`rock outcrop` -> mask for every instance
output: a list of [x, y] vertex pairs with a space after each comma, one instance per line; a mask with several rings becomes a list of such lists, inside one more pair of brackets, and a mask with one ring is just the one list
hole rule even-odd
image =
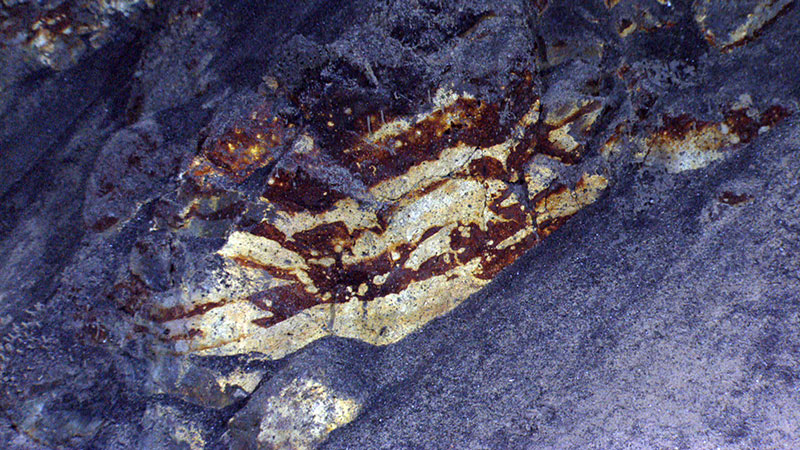
[[[6, 164], [0, 170], [0, 329], [1, 443], [7, 448], [338, 448], [363, 441], [365, 448], [394, 448], [403, 443], [433, 448], [580, 447], [594, 434], [605, 449], [629, 445], [784, 447], [800, 439], [800, 431], [777, 423], [799, 409], [786, 394], [797, 385], [797, 323], [751, 327], [796, 315], [795, 219], [798, 138], [800, 15], [793, 0], [738, 2], [699, 0], [323, 2], [325, 1], [5, 1], [0, 12], [0, 144]], [[623, 382], [675, 412], [704, 402], [714, 406], [667, 424], [619, 387]], [[696, 337], [716, 342], [691, 342], [681, 324], [694, 313], [667, 303], [672, 294], [684, 305], [696, 296]], [[688, 353], [706, 362], [678, 387], [669, 383]], [[589, 416], [615, 402], [610, 397], [627, 400], [600, 432]], [[742, 393], [737, 402], [709, 384], [716, 379]], [[625, 311], [664, 322], [656, 326], [617, 317]], [[620, 376], [634, 365], [649, 376]], [[642, 345], [655, 348], [650, 367]], [[705, 266], [716, 272], [703, 275], [688, 268]], [[768, 401], [772, 412], [753, 413]], [[761, 390], [754, 379], [773, 381]], [[453, 373], [470, 369], [461, 382]]]

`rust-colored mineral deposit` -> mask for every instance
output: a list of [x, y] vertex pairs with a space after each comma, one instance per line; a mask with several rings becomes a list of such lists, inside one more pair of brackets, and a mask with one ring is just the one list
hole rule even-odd
[[[333, 120], [323, 124], [323, 137], [312, 129], [294, 132], [293, 126], [262, 108], [204, 145], [185, 176], [196, 193], [176, 227], [181, 228], [196, 222], [239, 217], [249, 210], [261, 211], [259, 218], [239, 221], [217, 253], [222, 265], [202, 283], [196, 283], [140, 300], [141, 322], [175, 352], [224, 355], [258, 352], [277, 359], [321, 337], [332, 335], [353, 338], [379, 345], [393, 343], [455, 307], [585, 206], [594, 202], [609, 183], [603, 175], [589, 173], [572, 180], [559, 172], [582, 159], [584, 147], [576, 140], [590, 128], [603, 108], [588, 100], [545, 111], [528, 75], [522, 75], [501, 104], [487, 102], [467, 94], [440, 88], [427, 111], [386, 119], [385, 113], [351, 119], [351, 129], [337, 130]], [[258, 200], [233, 203], [225, 186], [239, 185], [260, 169], [269, 170]]]

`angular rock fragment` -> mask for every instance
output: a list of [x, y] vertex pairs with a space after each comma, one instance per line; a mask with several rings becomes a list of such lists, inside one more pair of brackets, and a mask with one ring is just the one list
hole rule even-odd
[[333, 430], [352, 421], [359, 413], [362, 407], [360, 402], [334, 390], [317, 380], [298, 377], [273, 395], [259, 398], [248, 405], [247, 409], [234, 418], [231, 425], [233, 440], [232, 449], [283, 449], [310, 450], [316, 448]]
[[177, 171], [181, 160], [181, 154], [164, 148], [164, 140], [157, 123], [152, 120], [144, 120], [119, 131], [105, 144], [95, 164], [95, 169], [88, 181], [83, 212], [84, 223], [90, 229], [96, 231], [104, 231], [122, 221], [129, 219], [142, 204], [152, 195], [150, 188], [153, 183], [160, 182]]
[[239, 367], [226, 370], [205, 367], [195, 364], [184, 357], [175, 357], [164, 355], [153, 362], [153, 367], [150, 373], [149, 388], [153, 393], [174, 395], [183, 399], [189, 403], [218, 410], [228, 407], [244, 399], [253, 393], [264, 375], [265, 371], [259, 368]]

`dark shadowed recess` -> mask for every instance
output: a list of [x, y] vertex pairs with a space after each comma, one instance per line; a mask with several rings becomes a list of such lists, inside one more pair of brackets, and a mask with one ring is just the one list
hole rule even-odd
[[[51, 242], [41, 269], [43, 274], [30, 296], [40, 299], [49, 297], [53, 277], [70, 257], [83, 233], [80, 217], [80, 207], [83, 196], [83, 183], [91, 170], [98, 147], [79, 146], [68, 153], [68, 144], [75, 133], [101, 117], [105, 127], [113, 128], [116, 121], [122, 116], [130, 86], [129, 80], [144, 44], [141, 30], [126, 30], [112, 43], [86, 58], [79, 64], [63, 73], [42, 70], [22, 84], [14, 87], [20, 97], [40, 106], [31, 111], [25, 108], [11, 108], [0, 120], [14, 133], [0, 136], [0, 147], [2, 151], [0, 213], [0, 236], [5, 237], [18, 223], [23, 214], [42, 216], [50, 228], [45, 234], [58, 239]], [[34, 212], [26, 208], [52, 195], [58, 196], [57, 209]], [[84, 175], [65, 180], [61, 177], [66, 166]]]

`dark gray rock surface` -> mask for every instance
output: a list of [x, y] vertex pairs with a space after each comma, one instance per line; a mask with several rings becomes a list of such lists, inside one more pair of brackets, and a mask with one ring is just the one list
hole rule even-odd
[[[120, 2], [121, 9], [99, 9], [95, 1], [34, 2], [3, 1], [0, 13], [0, 447], [12, 449], [89, 448], [270, 448], [258, 434], [264, 411], [297, 380], [315, 380], [359, 407], [357, 417], [334, 430], [320, 448], [557, 448], [800, 449], [800, 58], [800, 9], [795, 1], [630, 0], [554, 1], [184, 1]], [[599, 170], [612, 181], [605, 194], [449, 314], [435, 320], [395, 345], [375, 347], [353, 340], [326, 337], [277, 362], [251, 355], [219, 356], [165, 355], [158, 336], [142, 328], [141, 293], [161, 293], [216, 269], [212, 255], [253, 212], [208, 215], [186, 227], [172, 223], [191, 197], [183, 172], [208, 140], [213, 140], [265, 102], [290, 124], [335, 146], [323, 116], [350, 106], [355, 115], [385, 111], [405, 116], [426, 109], [436, 88], [448, 85], [491, 103], [510, 95], [505, 89], [526, 71], [532, 74], [534, 89], [547, 108], [591, 97], [604, 107], [591, 132], [577, 138], [587, 154], [571, 171]], [[653, 135], [678, 136], [725, 121], [739, 140], [708, 166], [675, 173], [636, 155]], [[57, 11], [87, 26], [74, 35], [50, 35], [52, 49], [33, 39], [35, 18]], [[222, 186], [231, 205], [247, 204], [263, 185], [267, 165], [239, 186]], [[605, 144], [616, 136], [623, 143], [621, 152], [600, 157]]]
[[[334, 432], [325, 448], [792, 448], [798, 445], [798, 329], [800, 273], [796, 235], [797, 224], [800, 129], [795, 119], [770, 136], [758, 139], [734, 158], [697, 176], [666, 177], [648, 172], [629, 174], [628, 181], [512, 266], [474, 299], [405, 341], [382, 351], [380, 366], [398, 378], [377, 393], [366, 413], [350, 426]], [[721, 203], [718, 196], [731, 188], [751, 194], [754, 200], [739, 207]], [[649, 193], [637, 203], [635, 191]]]

